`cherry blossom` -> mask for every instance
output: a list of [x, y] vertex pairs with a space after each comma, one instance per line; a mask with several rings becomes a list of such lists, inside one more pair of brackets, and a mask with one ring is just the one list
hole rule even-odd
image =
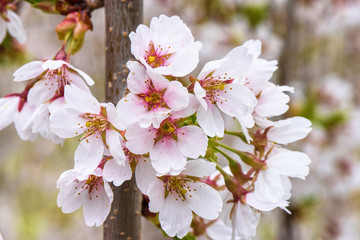
[[19, 82], [34, 79], [38, 80], [29, 91], [28, 96], [28, 102], [32, 105], [38, 106], [43, 103], [50, 101], [64, 95], [64, 86], [70, 84], [75, 85], [83, 90], [88, 92], [90, 91], [84, 81], [89, 85], [93, 85], [94, 81], [85, 73], [62, 60], [47, 60], [45, 61], [34, 61], [26, 64], [18, 69], [14, 73], [14, 81]]
[[6, 6], [2, 6], [2, 3], [0, 3], [0, 43], [4, 40], [7, 30], [10, 34], [10, 35], [17, 39], [20, 44], [23, 44], [26, 40], [26, 35], [20, 18], [14, 11], [7, 9], [6, 10]]
[[189, 98], [187, 89], [178, 81], [170, 81], [155, 72], [148, 70], [148, 71], [138, 62], [129, 61], [127, 65], [130, 71], [127, 82], [130, 93], [118, 103], [117, 108], [124, 117], [123, 117], [128, 123], [132, 123], [138, 121], [142, 127], [149, 127], [152, 123], [155, 128], [159, 128], [161, 122], [168, 117], [171, 111], [180, 111], [189, 105]]
[[250, 66], [254, 57], [248, 53], [247, 48], [240, 46], [229, 52], [223, 59], [207, 63], [199, 74], [194, 86], [194, 92], [201, 105], [197, 112], [197, 119], [199, 124], [206, 134], [211, 137], [215, 136], [222, 137], [224, 133], [224, 121], [220, 113], [219, 109], [229, 116], [237, 118], [240, 124], [245, 127], [252, 127], [254, 123], [252, 119], [244, 118], [252, 113], [257, 102], [255, 95], [247, 88], [241, 82], [244, 74]]
[[212, 220], [217, 218], [222, 207], [222, 201], [220, 195], [215, 189], [200, 181], [203, 177], [208, 176], [215, 171], [215, 164], [199, 159], [197, 160], [188, 161], [186, 167], [177, 175], [165, 175], [158, 177], [155, 176], [156, 173], [149, 163], [146, 162], [137, 168], [137, 180], [139, 188], [144, 194], [148, 195], [150, 200], [149, 207], [150, 211], [155, 212], [159, 212], [159, 219], [161, 227], [169, 236], [174, 237], [176, 234], [180, 239], [188, 233], [192, 219], [192, 212], [205, 219]]
[[131, 47], [131, 51], [135, 58], [140, 62], [148, 69], [152, 69], [162, 75], [169, 75], [177, 77], [181, 77], [186, 75], [193, 71], [197, 65], [199, 60], [199, 52], [201, 48], [201, 42], [195, 42], [191, 32], [181, 19], [177, 16], [168, 17], [162, 14], [159, 18], [155, 17], [151, 20], [150, 28], [142, 24], [138, 26], [135, 32], [130, 33]]
[[166, 173], [170, 171], [179, 171], [185, 167], [187, 157], [192, 158], [196, 158], [200, 156], [204, 156], [206, 152], [208, 141], [206, 134], [197, 126], [193, 125], [181, 126], [182, 119], [194, 113], [195, 109], [190, 103], [191, 111], [184, 109], [183, 111], [175, 112], [169, 117], [162, 121], [159, 128], [157, 129], [151, 126], [147, 128], [140, 127], [139, 124], [135, 123], [127, 127], [125, 136], [127, 140], [126, 147], [132, 152], [136, 154], [144, 154], [149, 153], [152, 165], [158, 173]]
[[57, 200], [57, 205], [62, 208], [63, 213], [71, 213], [83, 206], [83, 210], [85, 221], [88, 226], [100, 226], [105, 220], [110, 210], [113, 199], [113, 193], [107, 181], [104, 181], [101, 168], [97, 168], [90, 174], [85, 176], [74, 169], [64, 172], [57, 181], [57, 187], [60, 191]]
[[106, 149], [110, 150], [111, 156], [121, 165], [124, 165], [125, 156], [121, 144], [123, 138], [119, 131], [124, 129], [115, 109], [111, 103], [101, 104], [89, 93], [83, 91], [74, 85], [65, 85], [65, 105], [61, 108], [53, 112], [50, 117], [52, 131], [62, 138], [71, 138], [83, 134], [78, 148], [75, 153], [75, 169], [80, 172], [88, 173], [94, 170], [100, 163]]

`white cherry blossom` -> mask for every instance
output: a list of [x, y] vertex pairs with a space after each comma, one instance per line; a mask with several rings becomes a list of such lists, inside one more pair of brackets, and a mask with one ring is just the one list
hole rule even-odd
[[51, 130], [61, 138], [71, 138], [83, 134], [78, 148], [75, 153], [75, 169], [86, 174], [94, 170], [99, 164], [104, 154], [104, 151], [108, 149], [111, 155], [117, 162], [120, 166], [124, 164], [125, 156], [121, 144], [123, 138], [119, 131], [124, 130], [122, 123], [119, 119], [115, 108], [111, 103], [101, 104], [89, 93], [83, 91], [74, 85], [65, 85], [65, 105], [57, 111], [52, 112], [50, 117], [51, 123]]
[[168, 17], [162, 14], [159, 18], [155, 17], [151, 20], [150, 28], [142, 24], [138, 26], [135, 32], [130, 33], [131, 47], [131, 51], [135, 58], [140, 62], [148, 69], [152, 69], [162, 75], [169, 75], [177, 77], [181, 77], [186, 75], [193, 71], [197, 65], [199, 60], [199, 52], [201, 48], [201, 42], [195, 42], [191, 32], [181, 19], [177, 16]]
[[215, 171], [215, 164], [199, 159], [188, 161], [186, 167], [177, 175], [164, 175], [160, 177], [156, 177], [156, 173], [148, 162], [144, 162], [141, 166], [137, 168], [137, 180], [139, 188], [144, 194], [148, 195], [150, 200], [149, 206], [150, 212], [159, 212], [159, 219], [161, 227], [169, 236], [174, 237], [176, 234], [180, 239], [188, 233], [192, 219], [192, 212], [205, 219], [212, 220], [217, 218], [222, 207], [222, 201], [219, 192], [199, 180], [204, 177], [208, 176]]
[[197, 112], [197, 119], [199, 124], [206, 134], [211, 137], [217, 136], [222, 137], [224, 133], [224, 121], [220, 113], [220, 110], [231, 117], [235, 117], [244, 128], [252, 127], [254, 123], [252, 119], [245, 118], [252, 113], [257, 102], [255, 95], [247, 88], [243, 84], [242, 79], [245, 73], [249, 68], [254, 57], [248, 53], [247, 48], [240, 46], [229, 52], [223, 59], [207, 63], [198, 76], [194, 86], [194, 92], [201, 105]]
[[64, 89], [66, 85], [74, 85], [85, 91], [91, 92], [85, 82], [89, 85], [93, 85], [94, 81], [85, 73], [62, 60], [47, 60], [45, 61], [35, 61], [25, 64], [14, 72], [14, 81], [19, 82], [33, 79], [37, 79], [37, 81], [29, 91], [28, 96], [28, 100], [29, 104], [37, 106], [57, 98], [64, 95]]
[[90, 174], [85, 176], [74, 169], [64, 172], [57, 181], [57, 187], [59, 190], [59, 194], [57, 198], [57, 205], [62, 208], [63, 213], [71, 213], [83, 206], [83, 211], [86, 225], [91, 226], [100, 226], [105, 220], [110, 210], [113, 199], [113, 193], [110, 186], [107, 181], [104, 181], [101, 168], [98, 168]]
[[129, 61], [127, 65], [130, 71], [127, 83], [130, 93], [118, 102], [117, 108], [120, 113], [128, 124], [138, 121], [142, 127], [148, 127], [152, 124], [155, 128], [159, 128], [161, 122], [166, 118], [167, 118], [172, 111], [179, 111], [188, 106], [189, 102], [188, 90], [178, 81], [170, 81], [153, 71], [149, 70], [147, 71], [139, 62]]

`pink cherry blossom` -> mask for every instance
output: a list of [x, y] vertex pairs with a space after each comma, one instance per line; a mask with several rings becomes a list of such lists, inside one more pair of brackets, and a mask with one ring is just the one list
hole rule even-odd
[[[26, 40], [26, 35], [20, 17], [14, 12], [10, 10], [6, 10], [5, 12], [1, 12], [1, 5], [0, 7], [0, 43], [3, 41], [6, 35], [6, 31], [7, 29], [10, 34], [10, 35], [17, 39], [20, 44], [23, 44]], [[1, 2], [0, 5], [2, 4]]]
[[74, 85], [65, 87], [65, 105], [61, 108], [53, 112], [50, 117], [52, 131], [62, 138], [71, 138], [83, 134], [78, 148], [75, 153], [75, 169], [80, 172], [88, 173], [94, 170], [99, 164], [104, 154], [104, 151], [108, 149], [111, 155], [117, 162], [120, 166], [124, 164], [125, 156], [121, 144], [123, 138], [119, 131], [124, 130], [122, 124], [119, 119], [115, 108], [111, 103], [101, 104], [89, 93], [83, 91]]
[[200, 156], [204, 156], [206, 152], [208, 141], [206, 134], [198, 127], [194, 125], [181, 126], [181, 118], [192, 114], [195, 109], [191, 112], [184, 111], [180, 114], [174, 112], [172, 116], [162, 121], [159, 128], [157, 129], [151, 126], [147, 128], [142, 128], [136, 123], [128, 126], [125, 136], [127, 140], [126, 147], [132, 152], [136, 154], [143, 154], [150, 153], [151, 163], [158, 173], [166, 173], [170, 171], [179, 171], [185, 166], [187, 157], [192, 158], [196, 158]]
[[255, 95], [247, 88], [243, 85], [242, 80], [244, 74], [251, 65], [253, 58], [252, 54], [248, 54], [247, 48], [243, 47], [237, 47], [228, 53], [223, 59], [207, 63], [200, 73], [194, 87], [194, 92], [201, 105], [197, 112], [197, 119], [199, 124], [206, 134], [211, 137], [216, 136], [222, 137], [224, 132], [224, 121], [220, 113], [220, 110], [229, 116], [237, 118], [240, 124], [245, 127], [252, 127], [254, 122], [250, 120], [250, 124], [247, 123], [248, 119], [243, 118], [252, 113], [257, 102]]
[[161, 227], [169, 236], [174, 237], [176, 234], [180, 239], [188, 233], [192, 219], [192, 212], [205, 219], [212, 220], [217, 218], [222, 207], [222, 201], [220, 196], [217, 191], [206, 184], [200, 181], [202, 177], [208, 176], [215, 171], [215, 164], [200, 159], [188, 161], [185, 168], [177, 175], [164, 175], [160, 177], [156, 177], [156, 173], [148, 162], [143, 162], [137, 169], [137, 180], [139, 188], [144, 194], [148, 195], [150, 200], [149, 207], [150, 211], [155, 212], [159, 212], [159, 219]]
[[17, 82], [24, 81], [32, 79], [36, 79], [37, 81], [29, 91], [27, 101], [32, 105], [38, 106], [43, 103], [53, 100], [64, 95], [64, 87], [69, 84], [75, 85], [83, 90], [88, 92], [90, 91], [84, 81], [89, 85], [93, 85], [94, 81], [85, 73], [62, 60], [48, 60], [44, 61], [34, 61], [26, 64], [18, 69], [14, 73], [14, 81]]
[[123, 118], [128, 122], [128, 124], [138, 121], [142, 127], [149, 127], [152, 123], [155, 128], [158, 128], [161, 122], [166, 118], [167, 118], [172, 111], [180, 111], [189, 105], [189, 98], [187, 89], [178, 81], [170, 81], [155, 72], [149, 70], [147, 71], [139, 62], [129, 61], [127, 65], [130, 70], [127, 83], [130, 93], [118, 103], [117, 108], [124, 116]]
[[135, 58], [140, 62], [148, 69], [152, 69], [162, 75], [169, 75], [177, 77], [185, 76], [195, 69], [198, 63], [199, 59], [198, 53], [201, 48], [201, 42], [195, 42], [190, 30], [178, 16], [168, 17], [162, 14], [159, 18], [155, 17], [151, 20], [150, 28], [144, 25], [139, 25], [135, 32], [130, 33], [131, 47], [131, 51]]
[[104, 181], [101, 168], [98, 168], [91, 173], [85, 176], [74, 169], [64, 172], [57, 181], [57, 187], [60, 191], [57, 200], [57, 205], [62, 208], [63, 213], [71, 213], [83, 206], [83, 210], [85, 221], [88, 226], [100, 226], [105, 220], [110, 210], [113, 199], [113, 193], [107, 181]]

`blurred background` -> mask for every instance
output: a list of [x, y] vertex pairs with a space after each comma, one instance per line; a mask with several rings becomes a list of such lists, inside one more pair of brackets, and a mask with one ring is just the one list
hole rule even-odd
[[[202, 47], [198, 72], [207, 61], [221, 58], [234, 47], [250, 39], [260, 39], [263, 44], [262, 58], [279, 60], [279, 67], [272, 81], [278, 84], [293, 86], [297, 89], [291, 96], [289, 116], [299, 115], [309, 118], [313, 123], [313, 131], [305, 140], [290, 147], [304, 150], [312, 160], [310, 176], [304, 181], [294, 180], [290, 207], [291, 215], [278, 210], [262, 216], [256, 239], [267, 240], [277, 239], [290, 240], [327, 239], [360, 240], [360, 96], [359, 92], [360, 66], [360, 0], [144, 0], [144, 20], [147, 25], [152, 17], [162, 14], [180, 16], [190, 28], [196, 40], [202, 41]], [[67, 140], [62, 147], [39, 138], [33, 142], [23, 142], [17, 137], [13, 125], [0, 132], [0, 230], [5, 240], [66, 239], [101, 239], [102, 228], [90, 228], [85, 225], [81, 209], [72, 214], [63, 214], [56, 204], [57, 191], [56, 181], [62, 172], [73, 167], [73, 154], [77, 144], [77, 140]], [[52, 58], [62, 45], [55, 32], [55, 25], [62, 20], [62, 16], [47, 14], [32, 8], [25, 2], [20, 5], [19, 12], [26, 30], [28, 39], [25, 45], [20, 45], [8, 35], [0, 47], [0, 98], [9, 93], [22, 91], [24, 85], [12, 82], [12, 73], [23, 64], [36, 59]], [[104, 10], [100, 9], [93, 12], [93, 32], [87, 32], [83, 49], [70, 60], [71, 64], [88, 73], [96, 82], [91, 91], [100, 101], [104, 100], [105, 55]], [[150, 224], [145, 224], [143, 240], [163, 240], [161, 232]]]

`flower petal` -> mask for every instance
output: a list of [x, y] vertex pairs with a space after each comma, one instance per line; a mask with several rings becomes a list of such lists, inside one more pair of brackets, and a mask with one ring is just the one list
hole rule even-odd
[[125, 138], [127, 139], [126, 146], [132, 153], [137, 154], [145, 154], [149, 152], [150, 152], [153, 147], [154, 143], [154, 140], [156, 136], [156, 129], [152, 128], [153, 127], [146, 128], [142, 128], [136, 123], [134, 123], [127, 127]]
[[80, 116], [81, 113], [77, 110], [72, 108], [66, 107], [64, 107], [54, 112], [50, 115], [50, 120], [51, 124], [50, 125], [52, 132], [53, 132], [57, 135], [62, 138], [70, 138], [74, 137], [83, 133], [86, 128], [85, 125], [87, 120]]
[[106, 140], [106, 144], [108, 145], [110, 152], [112, 156], [118, 165], [123, 166], [125, 162], [125, 156], [124, 152], [122, 148], [122, 144], [121, 144], [124, 140], [122, 136], [117, 132], [113, 130], [106, 130], [105, 136]]
[[204, 183], [198, 182], [188, 182], [186, 183], [191, 191], [188, 191], [185, 193], [186, 201], [192, 211], [194, 211], [196, 214], [205, 219], [212, 220], [217, 218], [222, 210], [223, 203], [221, 198], [219, 194], [216, 190]]
[[200, 126], [206, 134], [210, 137], [214, 137], [215, 135], [219, 137], [223, 137], [224, 133], [224, 122], [219, 110], [218, 110], [216, 106], [209, 102], [207, 102], [207, 110], [205, 110], [201, 105], [199, 108], [197, 112], [197, 120]]
[[187, 162], [185, 169], [185, 170], [182, 171], [181, 174], [191, 176], [199, 177], [201, 178], [210, 176], [211, 174], [215, 172], [216, 168], [216, 164], [211, 162], [206, 161], [202, 159], [198, 159], [196, 160], [192, 160]]
[[173, 81], [168, 84], [164, 96], [164, 100], [166, 103], [172, 110], [177, 111], [181, 110], [185, 108], [189, 105], [189, 100], [188, 93], [187, 89], [179, 82], [177, 81]]
[[205, 156], [208, 144], [208, 139], [205, 133], [199, 127], [191, 125], [187, 126], [185, 126], [177, 129], [177, 141], [178, 147], [180, 151], [184, 156], [192, 158], [196, 158], [200, 156]]
[[148, 191], [149, 187], [152, 182], [157, 180], [156, 176], [156, 172], [153, 168], [151, 164], [149, 159], [145, 159], [139, 161], [136, 167], [135, 173], [136, 181], [138, 187], [141, 191], [143, 194], [148, 195]]
[[120, 186], [123, 182], [131, 179], [132, 175], [132, 170], [127, 160], [123, 166], [119, 165], [113, 158], [105, 163], [103, 170], [103, 178], [108, 182], [112, 182], [116, 186]]
[[73, 108], [81, 110], [84, 113], [94, 113], [99, 114], [100, 112], [100, 105], [96, 98], [89, 93], [85, 92], [79, 88], [74, 85], [66, 85], [64, 94], [65, 100], [67, 105], [71, 106]]
[[24, 65], [16, 70], [13, 75], [14, 77], [14, 81], [17, 82], [28, 80], [35, 78], [42, 74], [46, 69], [43, 69], [42, 67], [43, 61], [33, 61]]
[[19, 43], [22, 44], [26, 41], [26, 34], [24, 29], [20, 18], [17, 14], [10, 10], [7, 10], [7, 17], [8, 17], [10, 21], [8, 24], [8, 30], [11, 35], [18, 40]]

